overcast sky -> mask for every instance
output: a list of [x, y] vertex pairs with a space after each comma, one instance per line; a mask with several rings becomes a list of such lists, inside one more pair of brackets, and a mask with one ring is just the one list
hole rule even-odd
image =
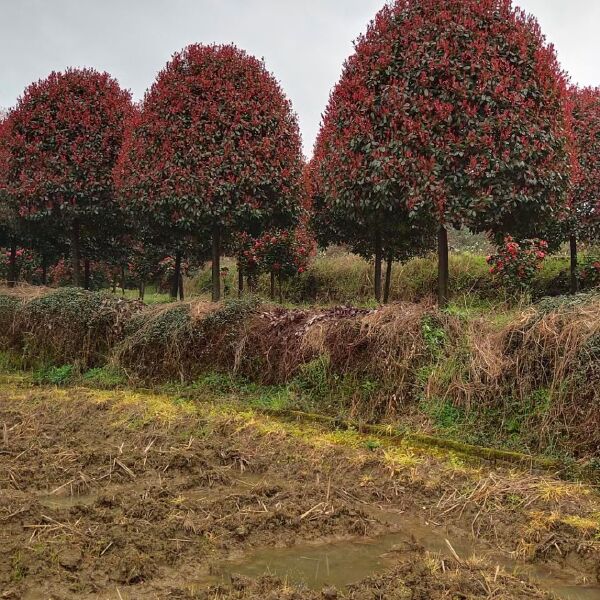
[[[27, 84], [45, 76], [52, 70], [61, 70], [69, 66], [89, 66], [108, 71], [139, 99], [173, 52], [193, 42], [232, 42], [265, 60], [268, 67], [281, 82], [299, 115], [306, 153], [310, 153], [330, 90], [339, 77], [344, 59], [351, 53], [353, 41], [383, 4], [385, 0], [0, 0], [0, 107], [11, 107]], [[597, 32], [600, 21], [600, 0], [515, 0], [518, 5], [537, 16], [549, 40], [556, 46], [560, 60], [575, 82], [585, 85], [600, 85], [600, 37]]]

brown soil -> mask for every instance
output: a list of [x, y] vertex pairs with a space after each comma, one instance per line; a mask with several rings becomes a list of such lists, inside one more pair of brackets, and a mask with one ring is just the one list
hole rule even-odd
[[[594, 526], [600, 503], [594, 491], [532, 474], [467, 464], [456, 457], [436, 457], [415, 449], [373, 444], [352, 432], [329, 432], [316, 427], [282, 422], [207, 403], [198, 405], [149, 394], [73, 389], [35, 388], [5, 380], [0, 387], [0, 598], [18, 599], [109, 598], [412, 598], [543, 598], [542, 590], [509, 574], [516, 558], [546, 584], [560, 574], [565, 583], [596, 584], [600, 575], [600, 546]], [[404, 543], [389, 550], [385, 570], [348, 587], [306, 590], [273, 579], [233, 577], [217, 577], [226, 562], [246, 560], [261, 549], [357, 542], [393, 532], [406, 536]], [[424, 552], [434, 537], [452, 542], [439, 556]]]

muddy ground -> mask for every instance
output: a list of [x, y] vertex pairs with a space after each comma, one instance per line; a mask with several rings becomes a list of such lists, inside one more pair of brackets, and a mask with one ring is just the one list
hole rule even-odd
[[315, 425], [285, 422], [236, 409], [226, 402], [199, 402], [152, 394], [72, 388], [64, 389], [33, 387], [27, 381], [6, 377], [0, 383], [0, 598], [32, 600], [79, 598], [213, 598], [316, 598], [391, 599], [544, 598], [549, 590], [566, 599], [600, 599], [600, 499], [594, 489], [541, 474], [470, 462], [463, 457], [400, 446], [347, 431], [332, 432]]

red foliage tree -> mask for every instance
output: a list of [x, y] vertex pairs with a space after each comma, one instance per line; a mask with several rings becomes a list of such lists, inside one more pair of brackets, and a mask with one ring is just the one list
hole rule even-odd
[[97, 232], [112, 221], [118, 206], [114, 196], [112, 172], [122, 144], [125, 122], [131, 110], [131, 95], [120, 88], [118, 83], [106, 73], [100, 73], [91, 69], [70, 69], [62, 73], [53, 72], [46, 79], [30, 84], [7, 119], [9, 160], [7, 189], [9, 194], [18, 201], [20, 215], [27, 220], [38, 220], [49, 224], [54, 221], [62, 228], [69, 231], [73, 263], [73, 278], [75, 285], [80, 285], [80, 238], [88, 231]]
[[572, 161], [567, 84], [552, 47], [546, 45], [536, 20], [511, 6], [511, 0], [400, 0], [383, 8], [356, 44], [355, 53], [347, 62], [340, 82], [332, 93], [315, 150], [321, 202], [331, 208], [337, 229], [349, 223], [351, 232], [357, 223], [390, 222], [408, 217], [419, 223], [434, 219], [438, 226], [440, 303], [447, 302], [448, 260], [447, 225], [466, 226], [473, 230], [511, 233], [517, 237], [537, 237], [531, 227], [553, 219], [565, 201]]
[[0, 114], [0, 250], [3, 246], [8, 248], [7, 259], [6, 279], [9, 287], [13, 287], [16, 283], [18, 272], [17, 266], [18, 218], [18, 213], [7, 192], [6, 186], [8, 174], [8, 161], [9, 155], [6, 142], [7, 140], [7, 129], [5, 116]]
[[262, 62], [231, 45], [217, 46], [192, 45], [173, 56], [146, 95], [141, 112], [134, 122], [115, 175], [125, 199], [175, 242], [184, 235], [212, 236], [213, 282], [213, 300], [220, 299], [220, 256], [224, 237], [233, 232], [246, 231], [257, 234], [268, 225], [285, 226], [293, 221], [298, 211], [302, 162], [299, 128], [290, 104], [277, 82]]
[[573, 122], [577, 158], [579, 163], [578, 176], [571, 191], [570, 200], [570, 214], [568, 222], [571, 257], [571, 290], [574, 294], [579, 288], [577, 246], [578, 239], [590, 241], [599, 236], [600, 222], [600, 88], [575, 88], [571, 89]]

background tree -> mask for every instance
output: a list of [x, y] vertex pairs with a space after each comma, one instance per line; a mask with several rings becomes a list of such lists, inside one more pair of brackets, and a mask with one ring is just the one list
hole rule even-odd
[[591, 242], [599, 237], [600, 229], [600, 88], [582, 88], [573, 87], [571, 91], [574, 136], [579, 169], [570, 194], [569, 211], [566, 221], [571, 255], [571, 292], [575, 293], [579, 288], [578, 265], [578, 240]]
[[110, 222], [109, 216], [117, 209], [112, 180], [112, 172], [122, 143], [125, 122], [131, 110], [131, 101], [129, 93], [121, 89], [115, 79], [91, 69], [70, 69], [62, 73], [53, 72], [46, 78], [30, 85], [7, 117], [9, 160], [7, 190], [19, 204], [19, 214], [27, 220], [40, 222], [42, 227], [54, 218], [69, 235], [72, 258], [73, 280], [75, 285], [81, 285], [80, 267], [81, 239], [93, 231], [97, 236]]
[[140, 213], [145, 214], [163, 239], [170, 239], [173, 246], [187, 236], [212, 240], [212, 261], [213, 301], [220, 298], [220, 254], [230, 233], [247, 231], [255, 235], [269, 226], [285, 227], [293, 223], [298, 212], [302, 163], [300, 136], [296, 118], [279, 85], [262, 62], [231, 45], [217, 46], [192, 45], [173, 56], [145, 96], [141, 112], [135, 119], [116, 173], [124, 198]]
[[338, 210], [359, 215], [369, 206], [390, 216], [405, 213], [422, 224], [433, 218], [437, 224], [439, 261], [439, 302], [444, 306], [448, 297], [448, 226], [467, 227], [476, 232], [512, 233], [516, 237], [536, 237], [531, 225], [542, 228], [556, 218], [565, 201], [571, 164], [567, 84], [552, 47], [547, 46], [535, 19], [512, 7], [510, 0], [399, 0], [383, 8], [356, 44], [354, 55], [346, 63], [342, 78], [331, 97], [317, 149], [325, 196]]
[[[320, 246], [343, 245], [367, 260], [374, 260], [374, 296], [377, 301], [388, 302], [390, 293], [392, 263], [423, 254], [434, 248], [435, 238], [432, 223], [426, 221], [419, 224], [416, 219], [411, 219], [400, 197], [388, 196], [379, 185], [379, 181], [371, 178], [372, 172], [366, 163], [360, 173], [345, 174], [357, 178], [346, 182], [349, 187], [354, 188], [354, 192], [349, 191], [347, 199], [340, 201], [330, 167], [329, 159], [337, 160], [340, 156], [333, 157], [331, 153], [344, 151], [334, 149], [340, 141], [336, 136], [338, 132], [329, 130], [324, 125], [317, 140], [314, 157], [309, 166], [306, 184], [312, 197], [313, 207], [311, 224]], [[382, 266], [385, 259], [387, 267], [384, 279]], [[344, 173], [340, 170], [337, 175], [343, 177]]]
[[7, 264], [6, 275], [7, 285], [12, 288], [16, 283], [18, 277], [17, 260], [18, 247], [21, 235], [21, 225], [16, 205], [12, 202], [7, 189], [8, 172], [9, 162], [9, 153], [7, 145], [7, 130], [6, 115], [3, 111], [0, 115], [0, 248], [6, 248], [6, 260]]

